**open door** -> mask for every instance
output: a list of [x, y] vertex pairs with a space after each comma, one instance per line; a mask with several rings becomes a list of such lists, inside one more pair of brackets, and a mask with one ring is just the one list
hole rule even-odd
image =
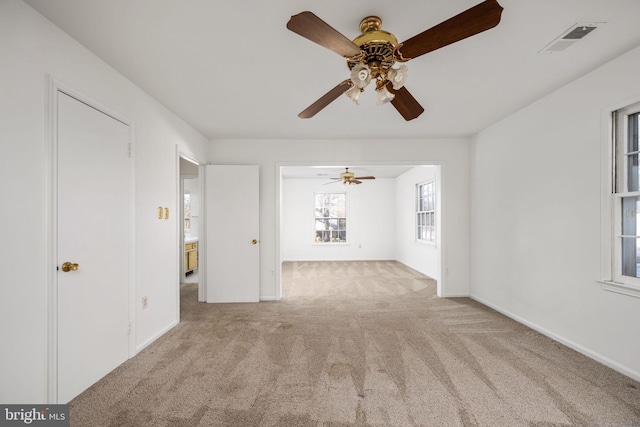
[[206, 260], [207, 302], [217, 303], [240, 302], [259, 302], [259, 167], [255, 165], [207, 165], [205, 174], [206, 190]]

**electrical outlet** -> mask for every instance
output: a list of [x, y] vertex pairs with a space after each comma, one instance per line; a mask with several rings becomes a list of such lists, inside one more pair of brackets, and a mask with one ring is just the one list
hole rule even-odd
[[144, 296], [142, 299], [142, 309], [147, 309], [148, 307], [148, 296]]

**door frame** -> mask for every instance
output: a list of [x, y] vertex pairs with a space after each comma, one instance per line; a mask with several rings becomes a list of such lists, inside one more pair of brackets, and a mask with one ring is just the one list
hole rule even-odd
[[135, 353], [135, 277], [135, 165], [134, 157], [135, 149], [135, 123], [131, 121], [56, 80], [51, 75], [45, 74], [46, 101], [45, 122], [45, 142], [46, 146], [45, 175], [49, 182], [46, 191], [46, 221], [45, 225], [46, 247], [46, 297], [47, 314], [46, 319], [46, 400], [50, 403], [58, 403], [58, 321], [58, 297], [57, 250], [58, 240], [57, 236], [58, 182], [58, 136], [57, 128], [58, 118], [58, 94], [61, 92], [128, 126], [129, 130], [129, 145], [130, 149], [129, 216], [128, 245], [129, 249], [128, 282], [129, 305], [128, 310], [130, 329], [128, 344], [128, 358], [134, 357]]
[[180, 170], [180, 159], [182, 158], [198, 166], [198, 188], [200, 200], [199, 214], [200, 218], [199, 223], [198, 250], [198, 302], [206, 302], [206, 263], [204, 262], [206, 255], [206, 221], [204, 220], [206, 213], [206, 203], [204, 202], [205, 188], [205, 168], [206, 164], [190, 153], [183, 152], [177, 144], [176, 146], [176, 158], [177, 204], [175, 212], [179, 215], [176, 232], [178, 245], [178, 269], [176, 281], [176, 299], [177, 303], [178, 323], [180, 320], [180, 284], [183, 271], [184, 255], [184, 238], [183, 221], [184, 213], [183, 190], [183, 182]]

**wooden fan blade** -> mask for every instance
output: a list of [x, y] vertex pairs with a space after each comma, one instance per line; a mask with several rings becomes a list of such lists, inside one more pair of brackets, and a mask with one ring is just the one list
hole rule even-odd
[[306, 109], [297, 115], [302, 118], [310, 118], [312, 117], [336, 99], [350, 88], [352, 84], [350, 80], [345, 80], [332, 89], [327, 93], [320, 98]]
[[338, 182], [342, 182], [342, 179], [335, 179], [335, 180], [328, 182], [322, 185], [326, 185]]
[[351, 183], [359, 184], [363, 183], [362, 182], [354, 178], [355, 179], [350, 180]]
[[392, 84], [388, 82], [387, 89], [395, 95], [391, 102], [398, 112], [403, 116], [406, 121], [409, 121], [418, 117], [424, 112], [424, 108], [417, 101], [404, 86], [397, 90], [393, 89]]
[[494, 27], [500, 22], [501, 15], [503, 8], [498, 4], [496, 0], [487, 0], [431, 28], [405, 41], [398, 49], [396, 53], [399, 59], [409, 60], [477, 34]]
[[371, 179], [375, 179], [375, 177], [373, 176], [367, 176], [363, 177], [356, 177], [352, 179], [359, 180], [364, 180]]
[[292, 16], [286, 25], [288, 29], [346, 58], [352, 57], [360, 54], [360, 48], [339, 32], [311, 12], [306, 11], [296, 15]]

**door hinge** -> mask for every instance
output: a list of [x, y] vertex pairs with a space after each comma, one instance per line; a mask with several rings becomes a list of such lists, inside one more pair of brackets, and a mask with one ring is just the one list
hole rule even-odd
[[128, 322], [128, 329], [127, 333], [130, 334], [132, 334], [133, 328], [132, 322]]

